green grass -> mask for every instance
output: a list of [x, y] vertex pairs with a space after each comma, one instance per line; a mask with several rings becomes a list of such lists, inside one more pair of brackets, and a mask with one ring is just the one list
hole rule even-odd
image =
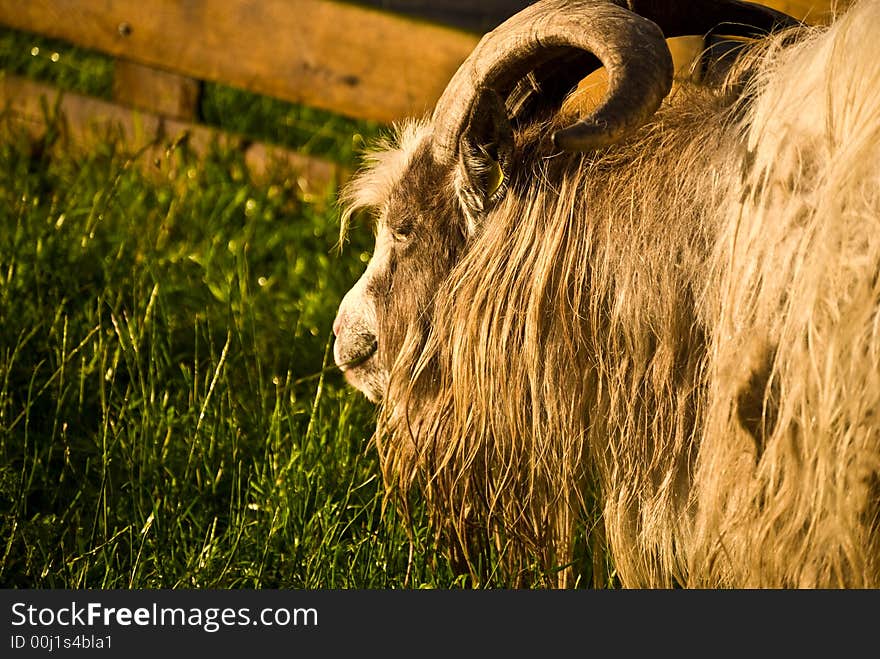
[[406, 526], [390, 507], [385, 512], [377, 462], [369, 442], [374, 410], [332, 370], [326, 372], [332, 319], [340, 297], [358, 275], [368, 244], [352, 244], [339, 256], [333, 249], [339, 227], [332, 204], [306, 205], [281, 183], [253, 184], [235, 155], [217, 153], [203, 161], [190, 160], [184, 151], [170, 155], [179, 173], [163, 181], [145, 174], [109, 145], [83, 157], [65, 153], [62, 148], [39, 148], [7, 129], [0, 144], [0, 537], [0, 585], [7, 587], [330, 587], [449, 586], [457, 580], [416, 519], [412, 560]]
[[112, 97], [113, 73], [113, 60], [101, 54], [71, 46], [64, 42], [3, 27], [0, 31], [0, 68], [7, 72], [49, 82], [61, 89], [81, 92], [106, 99]]
[[[126, 156], [110, 141], [86, 155], [66, 149], [52, 129], [46, 141], [30, 142], [3, 114], [0, 129], [0, 587], [135, 588], [340, 588], [447, 587], [463, 583], [433, 544], [420, 509], [409, 526], [385, 501], [376, 456], [370, 442], [375, 410], [328, 365], [332, 322], [338, 302], [363, 268], [372, 245], [366, 231], [337, 254], [338, 216], [330, 189], [325, 199], [305, 203], [281, 172], [254, 184], [238, 154], [218, 151], [198, 161], [180, 147], [155, 169]], [[381, 128], [217, 85], [205, 85], [202, 104], [203, 121], [349, 163], [357, 147]], [[0, 30], [0, 65], [6, 71], [43, 80], [67, 89], [108, 98], [113, 83], [110, 59], [40, 37]]]

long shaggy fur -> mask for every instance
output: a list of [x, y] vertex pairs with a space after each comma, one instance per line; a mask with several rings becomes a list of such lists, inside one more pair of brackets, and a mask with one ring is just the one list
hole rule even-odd
[[[507, 195], [474, 235], [463, 234], [442, 260], [452, 268], [420, 315], [387, 314], [388, 332], [396, 332], [394, 360], [376, 434], [387, 483], [404, 496], [415, 491], [427, 499], [440, 530], [477, 578], [482, 557], [495, 553], [513, 573], [537, 574], [553, 585], [570, 585], [578, 542], [609, 543], [618, 577], [626, 586], [880, 586], [880, 43], [871, 32], [880, 22], [880, 3], [863, 2], [829, 28], [770, 38], [742, 57], [723, 85], [681, 84], [647, 126], [624, 144], [588, 156], [554, 156], [546, 146], [547, 125], [518, 131], [520, 162]], [[426, 127], [408, 128], [397, 158], [411, 158], [430, 137]], [[357, 186], [387, 180], [374, 169], [353, 185]], [[605, 529], [582, 527], [599, 511]]]

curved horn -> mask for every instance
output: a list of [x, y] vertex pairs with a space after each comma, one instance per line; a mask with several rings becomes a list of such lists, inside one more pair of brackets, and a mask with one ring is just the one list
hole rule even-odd
[[671, 87], [673, 72], [672, 59], [662, 33], [656, 24], [612, 3], [600, 0], [544, 0], [526, 8], [483, 37], [475, 49], [456, 72], [436, 105], [433, 115], [435, 157], [442, 162], [452, 162], [457, 152], [459, 136], [464, 128], [479, 88], [490, 87], [504, 99], [521, 78], [542, 64], [574, 50], [593, 53], [609, 71], [610, 87], [605, 100], [595, 113], [600, 142], [607, 142], [605, 135], [617, 138], [631, 128], [641, 124], [657, 109]]
[[[435, 158], [450, 163], [456, 156], [459, 137], [465, 126], [480, 88], [491, 88], [504, 99], [522, 78], [537, 69], [552, 71], [551, 63], [579, 52], [588, 56], [575, 58], [579, 65], [596, 67], [595, 59], [609, 71], [609, 88], [603, 101], [593, 113], [552, 136], [557, 146], [568, 151], [585, 151], [613, 143], [645, 122], [656, 110], [671, 88], [673, 64], [664, 38], [690, 34], [702, 34], [724, 24], [726, 34], [751, 36], [798, 24], [794, 19], [768, 8], [736, 0], [541, 0], [518, 13], [484, 36], [453, 77], [437, 104], [433, 114]], [[587, 68], [578, 77], [585, 75], [593, 68]]]

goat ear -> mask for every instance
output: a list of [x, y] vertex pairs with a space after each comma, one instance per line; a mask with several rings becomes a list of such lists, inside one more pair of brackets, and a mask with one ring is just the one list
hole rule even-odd
[[514, 152], [513, 134], [504, 103], [500, 96], [491, 89], [483, 88], [479, 93], [471, 111], [466, 127], [460, 138], [458, 172], [457, 180], [459, 196], [468, 218], [470, 229], [474, 230], [481, 217], [503, 198], [506, 192], [512, 168]]

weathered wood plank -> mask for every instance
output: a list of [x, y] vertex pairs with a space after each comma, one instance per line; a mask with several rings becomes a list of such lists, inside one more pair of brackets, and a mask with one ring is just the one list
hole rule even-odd
[[153, 112], [171, 118], [192, 121], [197, 117], [200, 82], [188, 77], [121, 59], [117, 59], [114, 64], [113, 97], [118, 103]]
[[353, 116], [386, 122], [429, 111], [452, 75], [476, 43], [476, 35], [370, 9], [324, 0], [155, 0], [148, 2], [137, 0], [0, 0], [0, 23], [19, 29], [39, 33], [117, 56], [200, 79], [222, 82], [260, 93]]
[[133, 109], [91, 97], [70, 92], [61, 92], [55, 87], [16, 76], [0, 76], [0, 106], [7, 107], [13, 116], [24, 124], [31, 134], [38, 136], [46, 131], [44, 103], [53, 108], [57, 98], [64, 136], [72, 143], [86, 148], [113, 135], [127, 152], [133, 154], [145, 151], [139, 159], [143, 165], [155, 168], [157, 162], [161, 162], [171, 144], [184, 142], [195, 154], [204, 155], [215, 143], [242, 150], [248, 168], [255, 177], [262, 177], [272, 165], [279, 164], [294, 178], [305, 195], [323, 196], [330, 185], [338, 185], [348, 173], [336, 163], [263, 143], [250, 141], [242, 137], [200, 125], [164, 117], [148, 112]]

